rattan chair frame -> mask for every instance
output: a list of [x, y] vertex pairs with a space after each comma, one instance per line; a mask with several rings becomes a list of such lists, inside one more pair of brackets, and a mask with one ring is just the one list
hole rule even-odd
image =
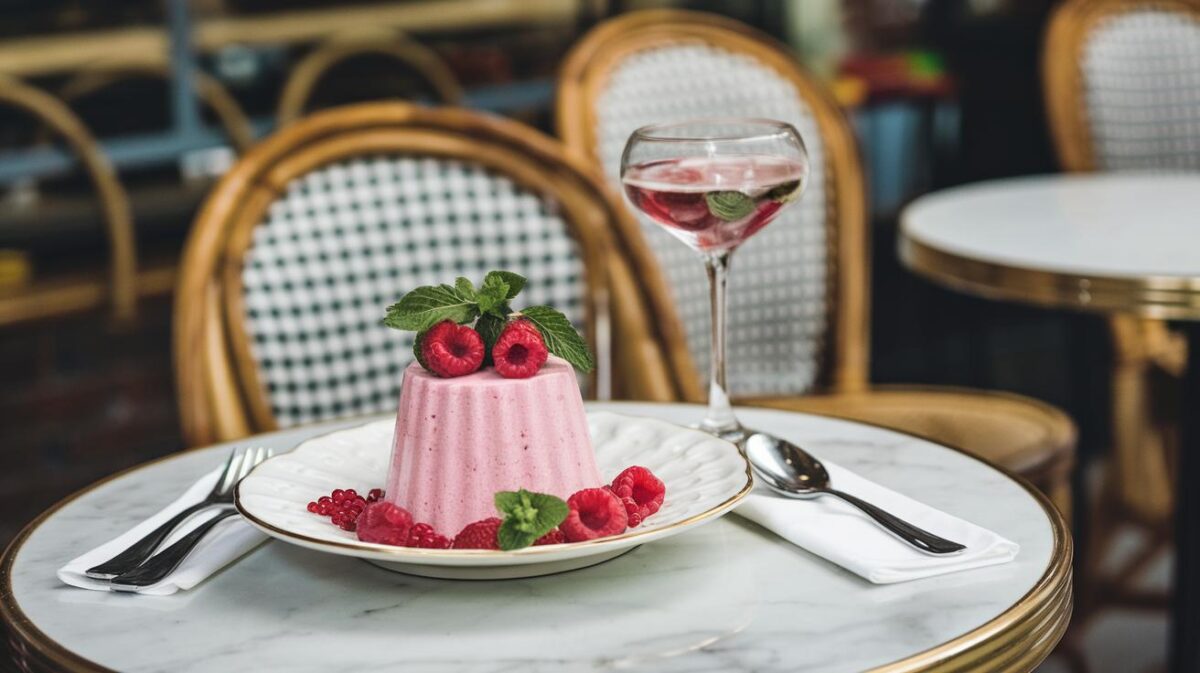
[[14, 79], [0, 76], [0, 104], [21, 110], [37, 119], [55, 134], [63, 138], [73, 153], [77, 155], [99, 199], [109, 247], [109, 300], [114, 323], [120, 325], [131, 323], [136, 318], [138, 297], [137, 276], [137, 247], [129, 199], [112, 166], [84, 124], [62, 101], [39, 89]]

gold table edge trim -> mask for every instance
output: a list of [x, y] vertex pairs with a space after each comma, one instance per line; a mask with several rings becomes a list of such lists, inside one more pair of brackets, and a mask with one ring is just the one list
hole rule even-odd
[[[918, 434], [896, 430], [867, 422], [850, 421], [927, 441], [967, 456], [1001, 473], [1018, 484], [1041, 506], [1049, 521], [1053, 536], [1051, 557], [1044, 573], [1030, 590], [1011, 607], [987, 622], [947, 642], [897, 661], [870, 669], [867, 673], [941, 673], [968, 667], [973, 671], [1032, 671], [1051, 653], [1066, 630], [1072, 610], [1071, 587], [1072, 540], [1062, 517], [1049, 499], [1024, 479], [987, 460], [954, 446]], [[21, 546], [41, 524], [66, 505], [111, 481], [190, 452], [211, 448], [206, 446], [191, 448], [124, 469], [79, 490], [55, 504], [26, 525], [0, 555], [0, 619], [9, 632], [13, 645], [28, 649], [60, 670], [72, 673], [115, 673], [110, 669], [75, 654], [39, 630], [18, 606], [13, 592], [11, 570]], [[1021, 662], [1009, 662], [990, 655], [994, 652], [1019, 646], [1038, 636], [1043, 636]], [[383, 417], [387, 414], [372, 414], [361, 418]], [[252, 441], [253, 435], [241, 441]]]
[[902, 226], [898, 244], [900, 261], [910, 270], [934, 282], [952, 289], [990, 299], [1014, 300], [1043, 306], [1103, 313], [1132, 313], [1165, 320], [1200, 320], [1200, 277], [1171, 276], [1115, 277], [1069, 272], [1054, 272], [991, 261], [986, 261], [937, 248], [914, 237]]

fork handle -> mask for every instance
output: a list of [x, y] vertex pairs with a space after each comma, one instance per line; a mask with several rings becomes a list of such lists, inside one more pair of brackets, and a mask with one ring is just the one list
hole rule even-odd
[[111, 580], [113, 589], [120, 590], [124, 587], [142, 587], [156, 584], [172, 573], [192, 551], [209, 531], [222, 521], [238, 514], [237, 510], [229, 508], [201, 524], [161, 552], [155, 555], [142, 565]]
[[929, 532], [853, 495], [833, 489], [823, 489], [819, 492], [838, 497], [855, 506], [873, 519], [885, 529], [919, 550], [931, 555], [942, 555], [958, 553], [965, 549], [964, 545], [941, 537]]
[[182, 523], [197, 513], [216, 504], [202, 501], [186, 508], [109, 560], [85, 571], [87, 577], [100, 580], [108, 580], [135, 569], [150, 557], [163, 541]]

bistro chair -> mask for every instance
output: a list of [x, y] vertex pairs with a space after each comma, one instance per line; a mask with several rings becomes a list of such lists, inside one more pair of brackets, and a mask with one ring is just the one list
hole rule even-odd
[[[309, 109], [314, 99], [319, 98], [323, 88], [330, 88], [331, 74], [355, 61], [372, 57], [386, 60], [390, 67], [411, 77], [414, 90], [410, 95], [429, 96], [435, 102], [448, 105], [457, 105], [462, 99], [462, 89], [452, 70], [436, 52], [415, 41], [389, 32], [384, 33], [346, 34], [331, 38], [299, 60], [293, 68], [285, 84], [278, 104], [277, 119], [280, 126], [288, 124], [303, 116]], [[380, 83], [374, 80], [371, 98], [381, 98], [377, 92]]]
[[[1056, 408], [1022, 397], [943, 388], [868, 388], [868, 272], [864, 181], [855, 141], [846, 120], [826, 90], [772, 39], [732, 20], [701, 13], [672, 10], [649, 10], [627, 14], [594, 27], [569, 53], [560, 76], [557, 103], [557, 129], [568, 146], [598, 166], [616, 189], [620, 157], [627, 136], [639, 126], [703, 116], [770, 117], [793, 123], [806, 140], [811, 166], [810, 182], [800, 202], [740, 248], [735, 259], [729, 299], [729, 378], [731, 390], [742, 402], [847, 417], [920, 434], [951, 444], [1019, 473], [1043, 488], [1067, 515], [1070, 501], [1069, 471], [1073, 463], [1076, 432], [1070, 419]], [[649, 256], [635, 260], [649, 305], [665, 324], [660, 332], [682, 400], [702, 402], [707, 357], [709, 308], [703, 271], [689, 250], [649, 221], [636, 221], [627, 209], [617, 229], [622, 238], [644, 238]]]
[[[403, 369], [412, 359], [413, 336], [380, 325], [386, 308], [404, 291], [464, 275], [477, 281], [490, 269], [508, 269], [530, 279], [519, 305], [546, 303], [563, 310], [583, 331], [596, 352], [600, 366], [584, 385], [592, 396], [624, 395], [669, 400], [668, 374], [648, 333], [612, 349], [607, 336], [611, 323], [627, 332], [647, 323], [632, 275], [610, 251], [610, 223], [620, 209], [585, 166], [569, 156], [558, 142], [516, 122], [458, 109], [424, 107], [401, 103], [367, 103], [325, 111], [306, 118], [261, 142], [222, 178], [202, 208], [185, 248], [175, 307], [175, 358], [184, 434], [195, 445], [319, 420], [394, 410]], [[630, 374], [611, 388], [611, 360], [614, 356]]]
[[[140, 60], [133, 55], [119, 62], [95, 64], [79, 71], [65, 81], [58, 91], [59, 98], [70, 105], [88, 98], [99, 95], [119, 84], [133, 80], [144, 80], [168, 83], [173, 75], [168, 65], [160, 58], [149, 56]], [[193, 73], [197, 98], [213, 115], [235, 151], [242, 154], [254, 141], [253, 128], [248, 118], [237, 101], [219, 80], [201, 71]]]
[[[1068, 0], [1053, 14], [1044, 45], [1043, 75], [1049, 123], [1062, 169], [1071, 172], [1139, 170], [1165, 172], [1200, 171], [1200, 0]], [[1172, 469], [1178, 449], [1178, 389], [1187, 358], [1186, 345], [1163, 321], [1129, 315], [1109, 319], [1114, 351], [1112, 405], [1112, 456], [1091, 528], [1081, 608], [1090, 613], [1102, 603], [1166, 609], [1167, 594], [1137, 589], [1137, 583], [1152, 562], [1166, 550], [1170, 540], [1174, 492]], [[1125, 526], [1141, 530], [1146, 541], [1114, 568], [1105, 564], [1116, 533]]]
[[0, 104], [27, 114], [64, 141], [68, 152], [80, 161], [90, 191], [98, 198], [109, 250], [107, 287], [69, 279], [42, 282], [35, 279], [30, 288], [20, 288], [0, 296], [0, 325], [50, 318], [107, 304], [115, 325], [128, 325], [135, 319], [140, 291], [136, 239], [128, 196], [96, 141], [80, 119], [59, 100], [39, 89], [6, 77], [0, 77]]

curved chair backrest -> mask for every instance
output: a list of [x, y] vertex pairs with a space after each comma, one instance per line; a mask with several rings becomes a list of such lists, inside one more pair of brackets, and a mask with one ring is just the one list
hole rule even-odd
[[135, 318], [137, 310], [137, 254], [136, 239], [128, 196], [118, 180], [112, 167], [85, 126], [61, 101], [38, 89], [12, 79], [0, 77], [0, 104], [16, 108], [34, 117], [55, 135], [62, 137], [71, 151], [78, 156], [89, 181], [95, 190], [100, 202], [109, 245], [110, 267], [110, 301], [113, 318], [117, 324], [128, 324]]
[[1050, 122], [1061, 163], [1070, 171], [1109, 170], [1200, 170], [1200, 0], [1068, 0], [1056, 10], [1047, 33], [1043, 69]]
[[[127, 62], [106, 64], [102, 63], [82, 70], [66, 81], [59, 90], [59, 98], [68, 103], [90, 96], [120, 82], [135, 78], [169, 81], [171, 74], [169, 66], [157, 59], [149, 58], [143, 63]], [[239, 153], [245, 152], [254, 141], [253, 130], [249, 120], [231, 93], [216, 79], [203, 72], [195, 72], [196, 92], [201, 102], [213, 112], [233, 147]]]
[[[785, 51], [768, 38], [739, 23], [708, 14], [671, 10], [648, 10], [624, 15], [593, 28], [569, 54], [559, 80], [556, 124], [566, 144], [603, 168], [605, 177], [615, 188], [623, 145], [631, 132], [642, 125], [703, 117], [769, 117], [791, 122], [805, 138], [812, 165], [809, 187], [800, 202], [740, 248], [734, 257], [729, 304], [729, 387], [735, 395], [804, 393], [818, 386], [845, 390], [865, 385], [867, 363], [867, 304], [864, 188], [862, 174], [852, 134], [844, 118], [826, 91]], [[704, 399], [701, 373], [707, 370], [709, 307], [703, 266], [693, 253], [644, 217], [640, 225], [623, 229], [626, 234], [640, 230], [653, 254], [642, 268], [659, 267], [663, 275], [646, 274], [646, 291], [657, 315], [676, 317], [681, 328], [666, 333], [680, 387], [688, 399]]]
[[442, 104], [455, 105], [462, 100], [462, 89], [450, 68], [435, 52], [421, 44], [398, 35], [366, 35], [361, 37], [345, 36], [331, 39], [308, 54], [296, 64], [286, 82], [278, 104], [277, 119], [280, 126], [291, 123], [305, 114], [309, 101], [327, 74], [338, 65], [358, 57], [370, 55], [387, 57], [399, 66], [421, 78]]
[[332, 109], [307, 117], [259, 144], [222, 178], [202, 208], [186, 246], [176, 298], [175, 341], [176, 366], [185, 435], [197, 444], [310, 421], [393, 410], [403, 369], [412, 359], [412, 336], [380, 325], [385, 310], [403, 291], [463, 275], [478, 281], [487, 270], [508, 269], [530, 278], [517, 306], [546, 303], [557, 306], [581, 327], [601, 362], [589, 388], [604, 395], [609, 374], [607, 360], [609, 221], [619, 209], [595, 179], [555, 141], [521, 124], [459, 109], [423, 107], [400, 103], [370, 103]]

